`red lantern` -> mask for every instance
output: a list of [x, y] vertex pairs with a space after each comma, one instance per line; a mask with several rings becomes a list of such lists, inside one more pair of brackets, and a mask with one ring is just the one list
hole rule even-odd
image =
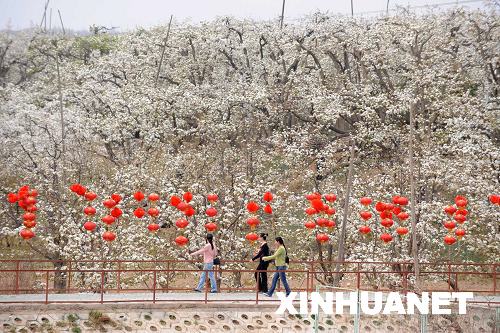
[[387, 243], [391, 242], [393, 238], [390, 234], [386, 233], [382, 233], [384, 234], [380, 235], [380, 239], [385, 243]]
[[175, 239], [175, 243], [179, 246], [184, 246], [188, 243], [188, 239], [184, 236], [180, 235], [182, 236], [177, 236]]
[[23, 239], [28, 240], [34, 237], [35, 236], [34, 232], [30, 229], [22, 229], [19, 234]]
[[327, 234], [323, 234], [321, 233], [316, 235], [316, 240], [321, 243], [324, 243], [329, 241], [329, 236]]
[[316, 227], [316, 223], [312, 221], [309, 221], [305, 223], [305, 226], [306, 228], [311, 230], [315, 228]]
[[93, 192], [86, 192], [84, 195], [85, 199], [89, 201], [92, 201], [97, 198], [97, 194]]
[[87, 215], [95, 215], [96, 213], [96, 209], [94, 207], [90, 206], [84, 208], [84, 214]]
[[90, 232], [94, 231], [96, 228], [96, 223], [95, 223], [91, 221], [87, 221], [89, 222], [85, 222], [83, 226], [85, 230], [86, 230]]
[[78, 194], [80, 196], [84, 196], [84, 195], [86, 192], [86, 188], [84, 186], [80, 185], [79, 186], [77, 189], [76, 194]]
[[444, 211], [449, 215], [453, 215], [456, 211], [457, 210], [454, 206], [450, 205], [450, 206], [445, 207]]
[[315, 199], [311, 201], [311, 206], [318, 211], [322, 211], [326, 208], [323, 207], [325, 206], [322, 200], [320, 199]]
[[398, 201], [394, 203], [396, 204], [400, 204], [398, 205], [404, 206], [408, 205], [409, 201], [409, 199], [405, 197], [400, 196], [399, 198], [398, 196]]
[[177, 206], [176, 206], [178, 210], [183, 211], [184, 211], [189, 207], [191, 207], [186, 203], [181, 201], [180, 204], [179, 202]]
[[178, 219], [175, 224], [179, 229], [183, 229], [187, 227], [188, 225], [189, 224], [187, 220], [183, 219]]
[[148, 200], [154, 202], [159, 200], [160, 198], [160, 196], [156, 193], [152, 193], [148, 196]]
[[272, 205], [268, 204], [264, 207], [263, 211], [267, 214], [272, 214], [273, 211], [271, 206]]
[[457, 206], [458, 207], [466, 207], [467, 203], [467, 199], [464, 196], [458, 195], [455, 198], [455, 203]]
[[26, 207], [25, 210], [29, 212], [36, 212], [38, 210], [36, 206], [34, 205], [30, 205]]
[[114, 217], [110, 215], [107, 215], [103, 217], [102, 220], [105, 224], [110, 225], [114, 223], [115, 221], [115, 217]]
[[29, 194], [29, 196], [36, 197], [38, 196], [38, 191], [35, 189], [33, 189]]
[[396, 196], [398, 195], [394, 196], [393, 195], [392, 202], [395, 204], [399, 204], [399, 200], [400, 196]]
[[153, 217], [157, 217], [159, 214], [159, 210], [157, 208], [153, 207], [148, 209], [148, 214]]
[[121, 213], [123, 213], [121, 209], [117, 207], [116, 207], [112, 209], [110, 213], [113, 217], [118, 218], [123, 214]]
[[146, 213], [144, 209], [142, 207], [138, 207], [140, 208], [135, 209], [133, 213], [137, 218], [142, 218], [145, 214]]
[[115, 201], [117, 205], [122, 199], [122, 196], [118, 194], [115, 193], [111, 195], [111, 199]]
[[361, 205], [366, 206], [370, 205], [372, 203], [372, 199], [367, 197], [362, 197], [360, 200]]
[[191, 192], [186, 192], [183, 194], [183, 198], [186, 203], [189, 203], [193, 198], [193, 196]]
[[465, 222], [466, 220], [466, 216], [465, 216], [461, 214], [455, 214], [454, 218], [455, 220], [456, 221], [461, 224]]
[[267, 202], [271, 202], [273, 200], [273, 196], [271, 192], [265, 192], [263, 196], [263, 200]]
[[458, 228], [455, 232], [455, 236], [456, 235], [458, 239], [462, 239], [462, 238], [466, 233], [466, 231], [465, 230], [460, 228], [459, 230]]
[[193, 207], [192, 206], [188, 206], [184, 212], [185, 216], [190, 217], [194, 215], [195, 213], [195, 211]]
[[23, 214], [23, 219], [26, 220], [31, 220], [29, 221], [35, 220], [36, 216], [34, 213], [28, 212]]
[[207, 200], [212, 203], [216, 202], [217, 200], [218, 202], [218, 195], [216, 194], [210, 194], [208, 195], [207, 196]]
[[376, 211], [379, 212], [384, 212], [382, 211], [386, 210], [386, 204], [382, 202], [377, 202], [375, 206]]
[[336, 211], [334, 208], [330, 207], [328, 207], [325, 211], [326, 214], [329, 215], [333, 215], [337, 212]]
[[17, 194], [13, 193], [9, 193], [7, 196], [7, 199], [9, 203], [14, 203], [18, 201], [18, 197]]
[[328, 219], [323, 218], [319, 218], [316, 220], [316, 224], [320, 227], [326, 227], [328, 223]]
[[336, 225], [335, 221], [331, 220], [327, 220], [326, 227], [330, 229], [333, 229]]
[[392, 209], [392, 213], [396, 215], [399, 215], [397, 214], [401, 213], [402, 210], [400, 206], [396, 206]]
[[454, 229], [456, 227], [456, 223], [452, 221], [448, 221], [444, 222], [443, 226], [450, 231]]
[[309, 194], [305, 196], [307, 200], [311, 201], [314, 200], [321, 199], [321, 195], [318, 193], [311, 193], [313, 194]]
[[247, 205], [247, 209], [250, 213], [254, 213], [258, 211], [259, 210], [259, 206], [256, 202], [252, 201], [249, 201]]
[[444, 240], [445, 244], [449, 245], [453, 245], [456, 241], [456, 237], [455, 239], [454, 237], [450, 235], [446, 235], [444, 238]]
[[385, 210], [381, 212], [380, 211], [380, 215], [381, 219], [392, 219], [393, 213], [390, 211]]
[[210, 217], [215, 217], [217, 214], [217, 210], [213, 207], [211, 207], [206, 210], [206, 215]]
[[28, 196], [30, 197], [27, 197], [24, 201], [27, 206], [34, 205], [38, 202], [37, 201], [34, 197]]
[[370, 219], [372, 217], [372, 213], [368, 211], [361, 211], [360, 214], [361, 218], [365, 220], [365, 221]]
[[497, 195], [493, 194], [489, 196], [489, 200], [492, 204], [496, 204], [496, 205], [500, 204], [500, 195]]
[[106, 241], [110, 242], [115, 240], [116, 238], [116, 234], [113, 234], [115, 233], [109, 231], [105, 231], [102, 236], [102, 238]]
[[317, 212], [315, 208], [310, 207], [305, 210], [306, 214], [310, 216], [316, 214]]
[[386, 218], [381, 221], [381, 225], [387, 228], [388, 228], [392, 227], [393, 223], [394, 223], [392, 219]]
[[465, 208], [461, 208], [456, 211], [456, 215], [462, 215], [467, 216], [468, 212]]
[[360, 228], [358, 229], [361, 234], [365, 235], [371, 232], [371, 228], [368, 226], [360, 226], [362, 227], [358, 227]]
[[398, 214], [397, 215], [398, 219], [402, 221], [407, 220], [409, 218], [409, 214], [406, 212], [402, 212]]
[[148, 230], [153, 233], [158, 231], [160, 229], [160, 225], [156, 224], [157, 223], [152, 223], [147, 226]]
[[250, 227], [252, 230], [256, 228], [260, 223], [260, 221], [256, 218], [249, 218], [247, 221], [247, 223]]
[[117, 203], [112, 199], [108, 199], [104, 200], [103, 204], [106, 208], [110, 209], [114, 207]]
[[258, 241], [259, 236], [255, 233], [248, 233], [245, 237], [252, 245], [257, 239]]
[[217, 225], [215, 223], [211, 222], [205, 225], [206, 230], [209, 232], [213, 232], [217, 229]]
[[325, 194], [324, 196], [326, 201], [331, 202], [335, 202], [337, 198], [338, 197], [334, 194]]
[[25, 220], [24, 222], [23, 220], [23, 225], [27, 228], [32, 228], [36, 226], [36, 221], [34, 220]]
[[143, 192], [139, 191], [136, 191], [133, 195], [134, 199], [139, 202], [143, 200], [144, 200], [145, 196]]
[[170, 204], [174, 207], [178, 207], [178, 206], [181, 202], [181, 198], [175, 195], [173, 195], [170, 199]]
[[400, 236], [402, 236], [406, 235], [409, 231], [407, 227], [401, 227], [401, 226], [397, 228], [396, 231]]

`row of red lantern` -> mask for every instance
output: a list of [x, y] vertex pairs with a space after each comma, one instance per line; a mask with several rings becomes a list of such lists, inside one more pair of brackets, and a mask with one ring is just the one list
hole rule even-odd
[[465, 229], [461, 227], [457, 227], [457, 223], [461, 225], [466, 221], [468, 213], [466, 207], [468, 203], [467, 199], [464, 196], [458, 195], [455, 198], [455, 205], [450, 205], [444, 208], [444, 212], [450, 217], [453, 217], [454, 221], [450, 220], [444, 222], [443, 227], [448, 230], [448, 234], [443, 238], [445, 245], [453, 245], [457, 240], [461, 240], [465, 235], [466, 233]]
[[[316, 192], [311, 194], [307, 194], [305, 197], [309, 202], [309, 207], [305, 209], [305, 212], [308, 216], [319, 215], [315, 220], [316, 221], [310, 220], [304, 224], [305, 228], [312, 232], [316, 227], [321, 228], [327, 228], [331, 231], [336, 225], [335, 221], [330, 217], [336, 213], [335, 208], [328, 205], [328, 202], [331, 206], [337, 199], [336, 195], [331, 193], [322, 195]], [[330, 236], [326, 233], [320, 231], [316, 235], [316, 241], [320, 243], [325, 243], [330, 240]], [[323, 214], [323, 218], [320, 214]]]
[[[400, 225], [396, 229], [396, 233], [401, 236], [408, 234], [409, 230], [407, 227], [400, 224], [403, 222], [409, 218], [409, 214], [403, 210], [404, 206], [408, 205], [409, 201], [408, 198], [401, 196], [394, 196], [392, 199], [392, 203], [385, 203], [380, 201], [375, 204], [375, 209], [378, 213], [381, 219], [380, 224], [389, 230], [394, 224], [394, 216], [398, 218]], [[373, 201], [370, 197], [362, 197], [360, 200], [361, 205], [365, 207], [365, 209], [359, 213], [361, 218], [365, 223], [358, 228], [358, 231], [363, 235], [367, 235], [373, 231], [367, 224], [367, 221], [371, 219], [374, 215], [368, 209], [366, 211]], [[388, 243], [393, 240], [393, 236], [387, 232], [383, 232], [379, 237], [384, 243]]]
[[[252, 244], [260, 237], [252, 230], [255, 230], [261, 222], [257, 216], [257, 212], [259, 211], [260, 207], [258, 203], [251, 200], [246, 205], [247, 210], [251, 215], [247, 220], [247, 224], [252, 231], [244, 237]], [[274, 198], [272, 192], [266, 191], [261, 199], [264, 201], [264, 205], [263, 212], [266, 214], [270, 215], [274, 212], [270, 203]]]
[[36, 236], [32, 229], [36, 226], [36, 212], [38, 209], [36, 205], [37, 201], [38, 191], [35, 189], [30, 189], [29, 185], [25, 185], [20, 187], [17, 193], [8, 193], [7, 197], [7, 201], [12, 204], [17, 204], [24, 211], [23, 216], [23, 222], [24, 228], [18, 233], [23, 239], [28, 240]]
[[[189, 223], [187, 219], [195, 214], [194, 208], [189, 204], [192, 200], [193, 196], [191, 192], [185, 192], [182, 197], [182, 198], [176, 195], [171, 196], [170, 200], [170, 204], [185, 215], [185, 218], [181, 218], [176, 221], [175, 225], [179, 230], [183, 230], [187, 227]], [[182, 234], [175, 237], [175, 243], [179, 246], [183, 246], [188, 245], [189, 239]]]

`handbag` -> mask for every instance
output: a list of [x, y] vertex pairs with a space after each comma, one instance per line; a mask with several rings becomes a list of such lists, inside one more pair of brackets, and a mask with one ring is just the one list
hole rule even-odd
[[216, 257], [215, 259], [214, 257], [213, 264], [214, 265], [220, 265], [221, 261], [220, 262], [220, 258]]

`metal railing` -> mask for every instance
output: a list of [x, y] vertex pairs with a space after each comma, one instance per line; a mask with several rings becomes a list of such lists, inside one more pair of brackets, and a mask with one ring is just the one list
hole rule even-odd
[[[193, 302], [193, 298], [180, 297], [179, 292], [191, 291], [192, 287], [179, 286], [179, 281], [195, 283], [194, 274], [202, 271], [195, 266], [198, 261], [188, 260], [147, 260], [143, 261], [105, 260], [56, 261], [52, 260], [20, 260], [0, 260], [0, 303], [97, 303], [120, 302]], [[339, 290], [381, 291], [397, 291], [404, 294], [415, 291], [413, 266], [412, 262], [300, 261], [292, 261], [286, 274], [293, 291], [304, 291], [309, 293], [316, 290], [317, 285], [329, 286]], [[421, 291], [470, 291], [476, 295], [497, 296], [498, 264], [447, 263], [420, 263]], [[208, 277], [203, 299], [195, 299], [204, 303], [215, 302], [253, 302], [257, 304], [271, 300], [260, 295], [257, 284], [251, 282], [256, 271], [248, 261], [239, 261], [227, 260], [214, 270], [216, 275], [221, 281], [221, 274], [232, 276], [239, 276], [239, 283], [219, 283], [219, 293], [229, 293], [235, 297], [214, 298], [209, 296]], [[97, 296], [91, 299], [67, 298], [55, 297], [61, 294], [84, 294]], [[493, 304], [497, 306], [499, 302], [488, 299], [481, 299], [474, 302]], [[243, 291], [255, 295], [247, 298], [236, 297]], [[23, 295], [24, 293], [33, 297], [10, 298], [3, 295]], [[93, 279], [93, 283], [81, 283], [85, 277]], [[250, 276], [250, 281], [242, 282], [244, 276]], [[269, 277], [274, 273], [274, 269], [268, 269]], [[123, 297], [115, 297], [124, 293]]]

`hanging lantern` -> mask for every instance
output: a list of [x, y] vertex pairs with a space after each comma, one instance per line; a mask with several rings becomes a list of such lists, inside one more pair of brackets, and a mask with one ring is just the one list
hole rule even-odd
[[188, 225], [189, 224], [187, 220], [183, 219], [178, 219], [175, 224], [179, 229], [183, 229], [187, 227]]
[[110, 196], [112, 200], [114, 200], [116, 203], [117, 204], [122, 200], [122, 196], [118, 194], [115, 193]]
[[76, 193], [80, 185], [78, 184], [73, 184], [72, 185], [71, 184], [69, 188], [72, 192]]
[[247, 205], [247, 209], [250, 213], [254, 213], [258, 211], [259, 210], [259, 206], [256, 202], [252, 201], [249, 201]]
[[328, 207], [325, 211], [326, 214], [329, 215], [333, 215], [337, 212], [336, 211], [334, 208], [330, 207]]
[[409, 199], [405, 197], [399, 196], [401, 197], [399, 197], [397, 202], [394, 203], [397, 204], [398, 204], [402, 206], [405, 206], [409, 204]]
[[361, 211], [360, 214], [361, 218], [365, 220], [365, 221], [370, 219], [372, 217], [372, 213], [368, 211]]
[[206, 210], [206, 215], [210, 217], [214, 217], [216, 216], [218, 212], [217, 211], [214, 207], [211, 207]]
[[377, 202], [375, 206], [376, 211], [378, 212], [382, 212], [386, 210], [386, 204], [382, 202]]
[[335, 202], [337, 198], [338, 197], [334, 194], [325, 194], [324, 197], [326, 201], [331, 202]]
[[372, 203], [372, 199], [367, 197], [362, 197], [360, 200], [361, 205], [366, 206], [370, 205]]
[[326, 227], [328, 223], [328, 219], [322, 218], [317, 218], [316, 223], [319, 227]]
[[191, 192], [186, 192], [183, 194], [183, 198], [186, 203], [189, 203], [193, 198], [193, 196]]
[[245, 237], [252, 245], [257, 239], [258, 241], [259, 236], [255, 233], [248, 233]]
[[114, 207], [117, 203], [112, 199], [108, 199], [104, 200], [103, 204], [106, 208], [110, 209]]
[[461, 208], [457, 210], [455, 214], [458, 215], [462, 215], [467, 216], [468, 212], [467, 209], [463, 208]]
[[159, 200], [160, 198], [160, 196], [156, 193], [152, 193], [148, 196], [148, 200], [154, 202]]
[[271, 206], [272, 205], [268, 204], [264, 207], [263, 211], [267, 214], [272, 214], [273, 211]]
[[324, 206], [325, 206], [322, 200], [320, 199], [315, 199], [311, 201], [311, 206], [319, 212], [319, 211], [323, 211], [325, 209]]
[[7, 196], [7, 201], [10, 203], [16, 203], [18, 201], [18, 197], [17, 194], [13, 193], [9, 193]]
[[117, 207], [116, 207], [112, 209], [110, 213], [113, 217], [118, 218], [123, 214], [121, 213], [123, 213], [121, 209]]
[[27, 206], [34, 205], [37, 203], [37, 200], [33, 197], [30, 196], [25, 199], [24, 200], [24, 201]]
[[464, 196], [458, 195], [455, 198], [455, 203], [457, 206], [458, 207], [462, 208], [467, 206], [467, 200]]
[[456, 223], [453, 221], [448, 221], [444, 222], [443, 226], [450, 231], [454, 229], [456, 227]]
[[86, 192], [84, 195], [85, 199], [89, 201], [92, 201], [97, 198], [97, 194], [93, 192]]
[[23, 239], [28, 240], [34, 237], [35, 236], [34, 232], [30, 229], [22, 229], [19, 234]]
[[152, 223], [147, 226], [147, 227], [149, 231], [153, 233], [157, 232], [160, 228], [160, 225], [155, 223]]
[[401, 226], [397, 228], [396, 227], [396, 232], [401, 236], [403, 236], [407, 234], [408, 234], [409, 231], [407, 227], [403, 227]]
[[194, 215], [195, 213], [195, 211], [193, 207], [192, 206], [188, 206], [184, 212], [185, 216], [190, 217]]
[[396, 196], [398, 195], [394, 196], [393, 195], [392, 202], [395, 204], [399, 204], [399, 200], [400, 196]]
[[159, 214], [159, 210], [157, 208], [153, 207], [151, 208], [149, 208], [147, 212], [149, 213], [147, 214], [153, 217], [157, 217]]
[[265, 192], [263, 196], [263, 200], [267, 202], [271, 202], [273, 200], [273, 196], [271, 192]]
[[38, 210], [36, 206], [34, 205], [30, 205], [25, 208], [25, 209], [27, 212], [31, 212], [33, 213], [37, 211]]
[[140, 208], [135, 209], [133, 213], [137, 218], [142, 218], [145, 214], [146, 213], [144, 209], [142, 207], [138, 207]]
[[384, 234], [380, 235], [380, 239], [385, 243], [387, 244], [387, 243], [391, 242], [393, 238], [390, 234], [386, 233], [382, 233]]
[[371, 232], [371, 228], [368, 226], [360, 226], [358, 230], [361, 234], [366, 235]]
[[316, 209], [311, 207], [308, 207], [305, 211], [308, 216], [309, 214], [309, 216], [313, 215], [317, 213]]
[[455, 220], [456, 221], [461, 224], [465, 222], [466, 220], [466, 216], [465, 216], [461, 214], [455, 214], [454, 218]]
[[23, 214], [23, 219], [26, 220], [31, 220], [29, 221], [35, 220], [36, 216], [35, 214], [30, 212], [27, 212]]
[[329, 236], [327, 234], [321, 233], [316, 235], [316, 240], [322, 244], [329, 241]]
[[390, 211], [385, 210], [381, 212], [380, 213], [380, 218], [383, 219], [392, 219], [393, 213]]
[[116, 234], [112, 232], [108, 231], [105, 231], [102, 236], [102, 238], [106, 241], [110, 242], [115, 240], [116, 238]]
[[313, 194], [308, 194], [305, 196], [307, 200], [311, 201], [314, 200], [321, 200], [321, 195], [318, 193], [311, 193]]
[[214, 202], [218, 201], [218, 195], [216, 194], [211, 194], [207, 195], [207, 200], [213, 204]]
[[188, 239], [184, 236], [180, 235], [175, 238], [175, 243], [179, 246], [184, 246], [188, 243]]
[[398, 219], [402, 221], [407, 220], [409, 218], [409, 214], [406, 212], [399, 212], [401, 213], [397, 214]]
[[96, 213], [96, 209], [94, 207], [90, 206], [84, 208], [84, 214], [87, 215], [95, 215]]
[[170, 202], [171, 206], [175, 207], [179, 207], [178, 206], [181, 202], [182, 201], [181, 198], [175, 195], [174, 195], [170, 198]]
[[217, 225], [215, 223], [211, 222], [205, 225], [205, 229], [209, 232], [213, 232], [217, 229]]
[[185, 211], [188, 207], [191, 207], [188, 204], [182, 201], [178, 203], [176, 207], [177, 207], [177, 209], [181, 211]]
[[90, 232], [94, 231], [96, 228], [96, 223], [95, 223], [91, 221], [87, 221], [89, 222], [85, 222], [83, 226], [85, 230], [86, 230]]
[[145, 197], [144, 193], [140, 191], [136, 191], [133, 195], [134, 199], [139, 202], [141, 202]]
[[105, 224], [110, 225], [114, 223], [115, 221], [115, 217], [114, 217], [110, 215], [107, 215], [103, 217], [102, 220]]
[[500, 195], [497, 195], [493, 194], [488, 197], [488, 198], [491, 204], [498, 205], [500, 204]]
[[249, 218], [247, 221], [247, 223], [250, 227], [252, 230], [256, 228], [260, 223], [259, 219], [255, 218]]
[[456, 211], [457, 209], [453, 206], [452, 205], [445, 207], [444, 210], [448, 215], [453, 215]]
[[454, 237], [450, 235], [446, 235], [444, 238], [444, 241], [446, 245], [452, 245], [456, 242], [456, 238], [454, 238]]
[[36, 197], [38, 196], [38, 191], [35, 189], [33, 189], [33, 191], [32, 189], [30, 193], [29, 191], [29, 196]]
[[27, 228], [34, 228], [36, 225], [36, 221], [34, 220], [25, 220], [24, 222], [23, 220], [23, 225]]
[[397, 214], [401, 213], [402, 209], [400, 206], [396, 206], [392, 209], [392, 213], [395, 215], [399, 215]]
[[393, 227], [391, 226], [394, 224], [393, 220], [388, 218], [384, 218], [383, 220], [382, 218], [381, 225], [383, 226], [387, 228]]
[[305, 223], [304, 226], [308, 229], [312, 231], [312, 228], [313, 230], [316, 226], [316, 223], [312, 221], [309, 221]]
[[331, 220], [327, 220], [326, 227], [330, 229], [333, 229], [336, 225], [335, 221]]
[[463, 238], [462, 237], [466, 234], [466, 231], [465, 230], [460, 228], [461, 229], [457, 229], [455, 232], [455, 234], [459, 240]]

